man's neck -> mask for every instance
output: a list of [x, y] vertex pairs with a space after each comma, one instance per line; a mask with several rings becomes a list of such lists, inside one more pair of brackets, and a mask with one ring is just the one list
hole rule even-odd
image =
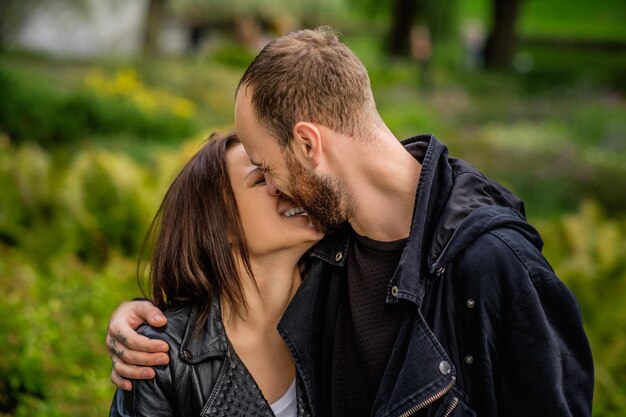
[[394, 137], [382, 140], [374, 147], [366, 148], [359, 156], [359, 163], [352, 166], [356, 172], [350, 174], [353, 180], [348, 184], [354, 205], [352, 216], [349, 221], [353, 229], [359, 234], [378, 241], [390, 241], [402, 239], [408, 237], [412, 223], [415, 198], [421, 170], [421, 165], [413, 156], [409, 154]]

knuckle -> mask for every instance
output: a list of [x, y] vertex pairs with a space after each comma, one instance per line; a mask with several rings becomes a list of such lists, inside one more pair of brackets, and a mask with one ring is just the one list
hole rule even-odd
[[121, 352], [120, 359], [129, 364], [136, 364], [136, 355], [133, 354], [133, 351], [127, 350], [122, 350]]
[[[126, 337], [122, 336], [117, 337], [119, 338], [118, 339], [123, 345], [132, 350], [134, 350], [135, 346], [134, 342], [130, 339]], [[118, 337], [120, 337], [123, 339], [121, 339]]]

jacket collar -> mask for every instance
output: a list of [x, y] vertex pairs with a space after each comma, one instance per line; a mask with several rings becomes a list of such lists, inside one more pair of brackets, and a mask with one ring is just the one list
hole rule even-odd
[[421, 164], [421, 171], [417, 189], [410, 233], [398, 266], [388, 286], [386, 303], [396, 303], [400, 300], [405, 300], [420, 305], [424, 295], [425, 287], [425, 280], [422, 275], [426, 272], [433, 272], [434, 260], [430, 253], [432, 237], [435, 233], [438, 214], [446, 203], [451, 188], [453, 183], [452, 172], [448, 163], [448, 155], [447, 148], [436, 139], [433, 135], [425, 134], [412, 137], [402, 142], [406, 150], [414, 156]]
[[[437, 212], [445, 202], [446, 198], [432, 198], [431, 190], [435, 187], [442, 190], [450, 189], [452, 184], [452, 174], [448, 164], [441, 163], [447, 161], [447, 148], [442, 144], [432, 134], [422, 134], [402, 141], [403, 147], [421, 163], [422, 167], [418, 185], [411, 229], [408, 241], [397, 269], [388, 287], [387, 296], [387, 303], [395, 303], [402, 299], [414, 302], [419, 304], [423, 297], [424, 287], [419, 276], [426, 261], [426, 266], [434, 266], [433, 260], [429, 258], [426, 243], [430, 241], [427, 237], [434, 233], [435, 225], [430, 223], [431, 214]], [[343, 267], [346, 262], [351, 230], [350, 224], [346, 223], [338, 230], [328, 235], [311, 250], [310, 255], [333, 265]], [[410, 271], [409, 275], [403, 271]], [[416, 272], [418, 280], [414, 278]], [[420, 252], [421, 256], [414, 255]], [[411, 275], [410, 279], [404, 276]], [[398, 288], [397, 293], [393, 288]]]
[[345, 265], [347, 257], [347, 253], [350, 240], [351, 227], [348, 223], [344, 223], [338, 230], [329, 233], [315, 246], [311, 249], [310, 254], [313, 257], [318, 258], [332, 265], [342, 267]]
[[192, 308], [179, 353], [181, 360], [187, 363], [193, 364], [198, 363], [210, 357], [222, 357], [226, 355], [228, 348], [228, 342], [222, 320], [219, 298], [215, 296], [211, 303], [209, 315], [207, 320], [203, 327], [198, 321], [199, 309], [197, 305], [192, 306]]

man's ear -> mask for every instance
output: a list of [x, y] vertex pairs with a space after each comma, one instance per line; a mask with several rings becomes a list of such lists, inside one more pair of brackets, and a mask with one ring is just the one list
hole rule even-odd
[[295, 156], [303, 165], [313, 169], [317, 167], [320, 163], [322, 155], [322, 136], [320, 130], [313, 123], [307, 122], [299, 122], [294, 125], [293, 132], [294, 137], [293, 150]]

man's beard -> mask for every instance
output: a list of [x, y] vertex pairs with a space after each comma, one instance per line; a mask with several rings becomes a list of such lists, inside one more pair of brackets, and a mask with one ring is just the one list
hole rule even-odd
[[347, 193], [342, 192], [340, 184], [327, 176], [321, 176], [309, 173], [288, 150], [286, 160], [290, 176], [289, 191], [294, 202], [307, 212], [314, 227], [319, 231], [326, 233], [336, 229], [350, 218], [351, 214], [347, 204]]

